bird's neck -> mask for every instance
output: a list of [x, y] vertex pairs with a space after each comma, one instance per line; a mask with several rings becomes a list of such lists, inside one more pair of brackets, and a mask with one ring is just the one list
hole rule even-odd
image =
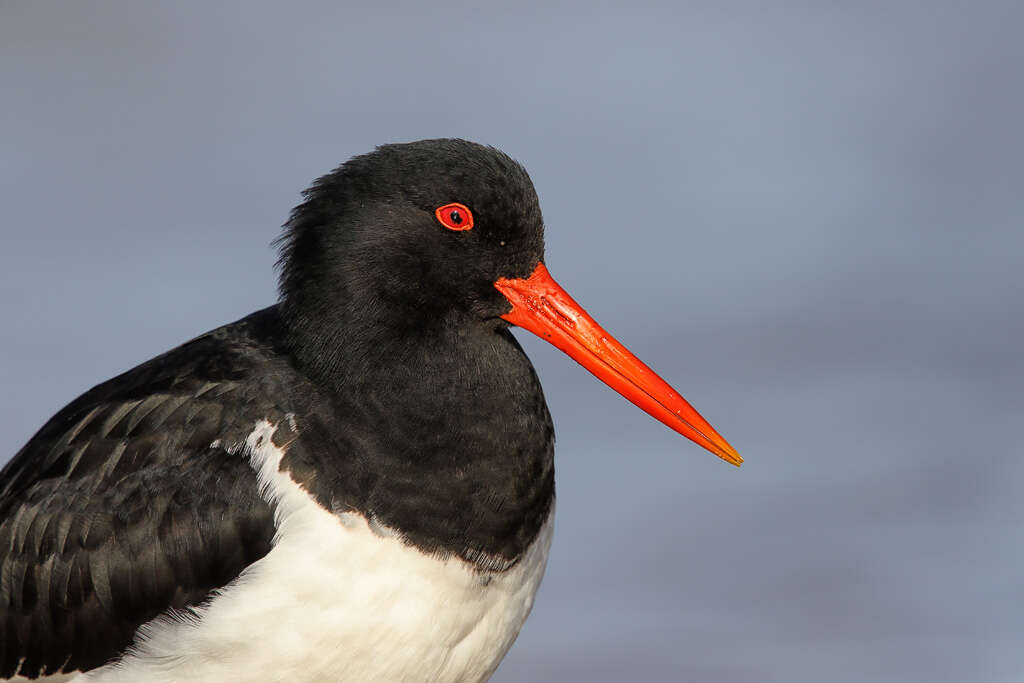
[[358, 396], [369, 390], [373, 396], [381, 392], [400, 394], [392, 397], [397, 400], [415, 386], [424, 386], [449, 380], [452, 370], [472, 360], [473, 355], [487, 349], [472, 348], [482, 338], [470, 328], [462, 326], [454, 314], [424, 314], [390, 306], [385, 302], [377, 300], [362, 304], [352, 303], [345, 307], [315, 309], [282, 307], [289, 336], [286, 343], [299, 368], [319, 386], [326, 388], [337, 397]]
[[[546, 520], [553, 495], [553, 429], [537, 377], [524, 353], [506, 328], [486, 323], [466, 324], [454, 317], [421, 318], [414, 323], [380, 314], [374, 319], [359, 315], [316, 321], [309, 318], [291, 322], [293, 356], [300, 368], [330, 399], [323, 432], [333, 441], [315, 452], [344, 454], [316, 465], [318, 481], [305, 484], [334, 506], [338, 500], [393, 527], [421, 548], [473, 557], [498, 558], [498, 563], [516, 560]], [[375, 480], [369, 485], [356, 483], [369, 471]]]

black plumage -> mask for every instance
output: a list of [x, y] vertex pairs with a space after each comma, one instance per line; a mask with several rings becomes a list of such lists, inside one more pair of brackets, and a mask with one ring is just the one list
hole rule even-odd
[[[535, 192], [523, 168], [498, 151], [455, 139], [385, 146], [319, 179], [293, 214], [281, 241], [281, 303], [195, 339], [89, 391], [54, 416], [0, 472], [0, 676], [92, 669], [124, 652], [138, 626], [166, 610], [196, 606], [269, 551], [274, 533], [273, 512], [258, 493], [256, 475], [238, 446], [262, 419], [278, 425], [273, 442], [286, 450], [281, 466], [328, 511], [355, 511], [398, 531], [406, 542], [428, 553], [459, 556], [483, 569], [502, 571], [514, 565], [548, 517], [553, 498], [553, 428], [535, 372], [500, 317], [510, 306], [493, 285], [499, 277], [526, 277], [542, 259], [543, 225]], [[450, 200], [473, 206], [476, 228], [455, 233], [437, 225], [432, 210]]]

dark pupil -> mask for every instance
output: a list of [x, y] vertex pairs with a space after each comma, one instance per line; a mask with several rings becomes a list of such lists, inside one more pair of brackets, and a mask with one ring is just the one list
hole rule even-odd
[[458, 210], [452, 210], [449, 215], [451, 222], [457, 225], [461, 224], [463, 220], [461, 215]]

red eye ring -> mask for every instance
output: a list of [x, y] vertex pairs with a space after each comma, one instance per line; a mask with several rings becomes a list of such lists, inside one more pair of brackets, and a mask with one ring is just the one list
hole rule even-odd
[[460, 203], [454, 202], [443, 205], [435, 210], [436, 219], [446, 228], [455, 231], [463, 231], [470, 230], [474, 225], [474, 220], [472, 212], [464, 205]]

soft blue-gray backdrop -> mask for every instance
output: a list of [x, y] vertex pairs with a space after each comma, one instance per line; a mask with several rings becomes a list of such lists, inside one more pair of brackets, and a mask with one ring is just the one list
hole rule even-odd
[[272, 240], [305, 185], [346, 158], [385, 142], [455, 135], [497, 145], [527, 164], [543, 201], [552, 272], [601, 322], [680, 389], [747, 457], [742, 470], [727, 466], [645, 416], [553, 349], [520, 334], [539, 369], [557, 423], [559, 507], [555, 545], [536, 609], [495, 681], [1024, 681], [1024, 553], [1021, 549], [1024, 304], [1024, 7], [1018, 2], [904, 2], [478, 3], [6, 2], [0, 6], [0, 293], [0, 422], [5, 460], [56, 410], [86, 388], [206, 329], [245, 315], [275, 299]]

